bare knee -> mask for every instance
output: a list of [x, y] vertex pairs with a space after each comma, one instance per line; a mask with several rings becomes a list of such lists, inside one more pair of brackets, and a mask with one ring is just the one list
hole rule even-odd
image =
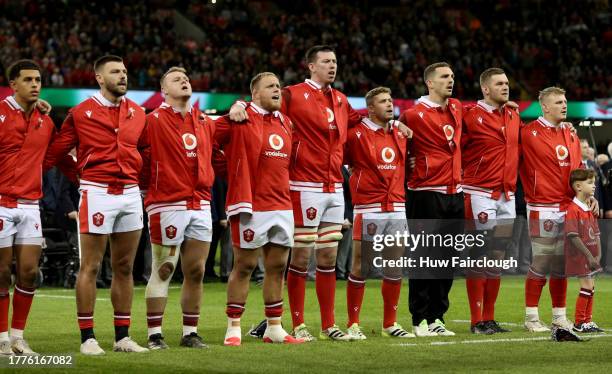
[[27, 267], [21, 268], [18, 275], [19, 283], [24, 286], [29, 287], [33, 287], [36, 281], [36, 280], [38, 273], [38, 266], [34, 265], [33, 266], [29, 266]]
[[100, 269], [101, 265], [102, 264], [88, 263], [83, 263], [85, 264], [81, 264], [81, 266], [79, 270], [79, 274], [83, 276], [89, 277], [96, 278]]
[[11, 269], [10, 265], [7, 265], [3, 264], [1, 265], [0, 266], [0, 288], [7, 288], [10, 286], [11, 280]]
[[324, 249], [319, 249], [317, 253], [316, 259], [317, 261], [317, 265], [324, 266], [335, 266], [336, 260], [336, 250], [330, 248], [326, 248]]
[[113, 274], [114, 276], [125, 277], [131, 277], [132, 274], [133, 264], [130, 260], [126, 258], [123, 258], [113, 262], [112, 271], [113, 269]]
[[202, 266], [192, 266], [191, 268], [186, 271], [184, 271], [184, 279], [192, 283], [201, 283], [204, 275], [204, 267]]
[[310, 251], [306, 250], [298, 250], [294, 249], [292, 252], [291, 257], [291, 265], [293, 265], [302, 268], [307, 268], [309, 264], [310, 256]]
[[249, 278], [250, 278], [251, 275], [256, 266], [256, 262], [252, 263], [244, 262], [238, 262], [232, 271], [235, 272], [238, 277], [242, 279]]

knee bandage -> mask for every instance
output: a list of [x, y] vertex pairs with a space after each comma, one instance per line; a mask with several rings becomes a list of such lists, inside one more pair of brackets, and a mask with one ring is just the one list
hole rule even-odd
[[317, 227], [296, 227], [294, 234], [294, 248], [312, 248], [318, 237], [317, 232]]
[[[176, 267], [178, 261], [180, 250], [177, 246], [164, 246], [156, 244], [152, 244], [152, 264], [151, 275], [145, 291], [145, 298], [152, 298], [167, 297], [169, 284]], [[160, 272], [168, 273], [164, 280], [160, 275]], [[168, 272], [163, 268], [169, 268]]]
[[343, 227], [340, 225], [333, 225], [326, 227], [318, 229], [318, 238], [315, 244], [315, 248], [327, 248], [336, 247], [343, 236], [341, 231]]

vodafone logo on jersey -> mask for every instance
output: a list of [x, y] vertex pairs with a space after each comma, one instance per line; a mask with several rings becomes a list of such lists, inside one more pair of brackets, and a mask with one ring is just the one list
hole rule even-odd
[[277, 134], [272, 133], [269, 137], [268, 140], [270, 147], [274, 150], [272, 151], [265, 151], [264, 153], [266, 156], [273, 157], [288, 158], [288, 154], [285, 153], [280, 151], [283, 148], [284, 144], [283, 138]]
[[555, 148], [557, 157], [560, 161], [564, 160], [568, 157], [569, 153], [567, 148], [565, 146], [561, 145], [557, 145]]
[[382, 158], [385, 163], [391, 163], [395, 158], [395, 153], [393, 149], [389, 147], [384, 147], [382, 150], [381, 154]]
[[443, 128], [443, 130], [447, 140], [449, 141], [453, 139], [454, 135], [454, 128], [450, 125], [444, 125]]
[[183, 143], [186, 150], [192, 150], [196, 148], [197, 146], [197, 140], [195, 136], [190, 133], [186, 133], [182, 135], [182, 137]]
[[275, 134], [271, 134], [269, 137], [269, 144], [271, 148], [277, 151], [281, 149], [283, 149], [282, 148], [284, 144], [283, 140], [279, 135]]
[[597, 239], [596, 238], [593, 227], [589, 227], [588, 230], [588, 235], [591, 240]]
[[328, 124], [329, 123], [331, 124], [333, 121], [334, 123], [335, 117], [334, 113], [330, 108], [326, 108]]

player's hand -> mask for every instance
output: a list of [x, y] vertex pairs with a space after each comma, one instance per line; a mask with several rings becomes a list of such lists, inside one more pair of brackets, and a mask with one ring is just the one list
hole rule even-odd
[[411, 139], [412, 139], [413, 135], [413, 131], [407, 126], [403, 123], [399, 121], [397, 121], [398, 125], [398, 129], [406, 138]]
[[78, 217], [78, 215], [77, 211], [72, 211], [68, 213], [67, 214], [68, 218], [76, 221]]
[[591, 270], [595, 270], [599, 268], [600, 266], [598, 261], [591, 255], [589, 255], [588, 259], [589, 265], [589, 267]]
[[220, 226], [224, 228], [227, 228], [228, 224], [228, 221], [225, 219], [223, 219], [219, 221]]
[[505, 105], [508, 107], [517, 111], [519, 110], [519, 106], [518, 103], [515, 102], [510, 100]]
[[597, 200], [595, 197], [591, 196], [588, 201], [588, 205], [595, 217], [599, 217], [599, 205]]
[[248, 119], [248, 115], [247, 112], [244, 107], [237, 103], [236, 103], [231, 106], [229, 113], [229, 118], [233, 121], [238, 122], [242, 122]]
[[577, 132], [576, 128], [575, 128], [571, 122], [562, 122], [561, 125], [567, 127], [572, 133], [576, 134]]
[[342, 229], [345, 229], [343, 230], [349, 229], [352, 225], [350, 221], [346, 218], [345, 218], [343, 223], [342, 225]]
[[37, 99], [39, 100], [36, 103], [38, 110], [44, 114], [48, 115], [51, 112], [52, 108], [52, 107], [49, 102], [46, 101], [41, 99]]
[[409, 157], [408, 160], [408, 164], [410, 169], [414, 169], [416, 165], [416, 157]]

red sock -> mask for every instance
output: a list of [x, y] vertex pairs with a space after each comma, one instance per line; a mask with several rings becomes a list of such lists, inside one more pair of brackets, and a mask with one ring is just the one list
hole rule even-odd
[[482, 320], [487, 321], [494, 320], [494, 313], [496, 300], [499, 292], [500, 286], [500, 275], [498, 272], [492, 273], [487, 271], [487, 278], [485, 282], [484, 296], [483, 301], [483, 305]]
[[587, 304], [586, 312], [585, 316], [586, 318], [585, 322], [591, 322], [592, 320], [592, 315], [594, 299], [594, 287], [591, 291], [591, 296], [589, 299], [588, 306]]
[[241, 318], [242, 315], [245, 309], [245, 303], [241, 303], [231, 302], [228, 301], [226, 305], [226, 314], [228, 318]]
[[306, 285], [307, 269], [298, 267], [290, 264], [287, 274], [287, 289], [291, 314], [292, 318], [293, 328], [294, 328], [304, 323], [304, 314], [305, 292]]
[[0, 332], [8, 332], [8, 318], [9, 312], [10, 298], [9, 289], [0, 289]]
[[401, 288], [402, 278], [396, 279], [383, 278], [383, 280], [381, 288], [381, 292], [383, 297], [384, 308], [383, 325], [383, 329], [392, 326], [397, 320], [397, 311]]
[[34, 296], [35, 288], [31, 288], [25, 287], [19, 285], [15, 285], [13, 296], [13, 313], [12, 317], [11, 328], [22, 330], [25, 330], [26, 323]]
[[549, 284], [549, 291], [551, 296], [552, 306], [554, 308], [561, 308], [566, 307], [567, 283], [567, 278], [552, 275], [550, 279]]
[[322, 331], [328, 328], [335, 324], [334, 310], [335, 304], [336, 273], [334, 266], [328, 267], [318, 266], [316, 270], [315, 286], [320, 309]]
[[470, 271], [466, 278], [466, 285], [471, 317], [471, 325], [473, 326], [477, 323], [482, 321], [482, 307], [483, 303], [485, 286], [486, 280], [481, 272]]
[[199, 312], [195, 312], [183, 311], [183, 326], [189, 326], [197, 328], [199, 320], [199, 316], [200, 316]]
[[114, 311], [114, 326], [118, 327], [120, 326], [125, 327], [129, 327], [131, 319], [130, 314], [132, 313], [128, 312], [122, 312]]
[[348, 277], [347, 288], [347, 304], [348, 320], [347, 327], [349, 327], [355, 323], [359, 324], [359, 317], [365, 290], [365, 279], [356, 276], [350, 273]]
[[149, 328], [160, 327], [162, 326], [163, 316], [164, 312], [159, 312], [155, 313], [147, 313], [147, 327]]
[[94, 327], [94, 321], [93, 312], [88, 312], [82, 313], [78, 312], [77, 315], [79, 328], [80, 330], [89, 329], [93, 329]]
[[281, 299], [282, 300], [272, 302], [270, 303], [265, 303], [265, 314], [266, 318], [279, 318], [282, 316], [283, 312], [283, 300]]
[[588, 305], [592, 299], [592, 294], [590, 289], [581, 288], [576, 302], [575, 313], [575, 324], [578, 325], [583, 323], [588, 322]]
[[539, 301], [543, 288], [546, 283], [546, 279], [544, 275], [533, 272], [531, 268], [530, 268], [526, 278], [525, 289], [525, 297], [526, 307], [536, 307], [539, 305]]

